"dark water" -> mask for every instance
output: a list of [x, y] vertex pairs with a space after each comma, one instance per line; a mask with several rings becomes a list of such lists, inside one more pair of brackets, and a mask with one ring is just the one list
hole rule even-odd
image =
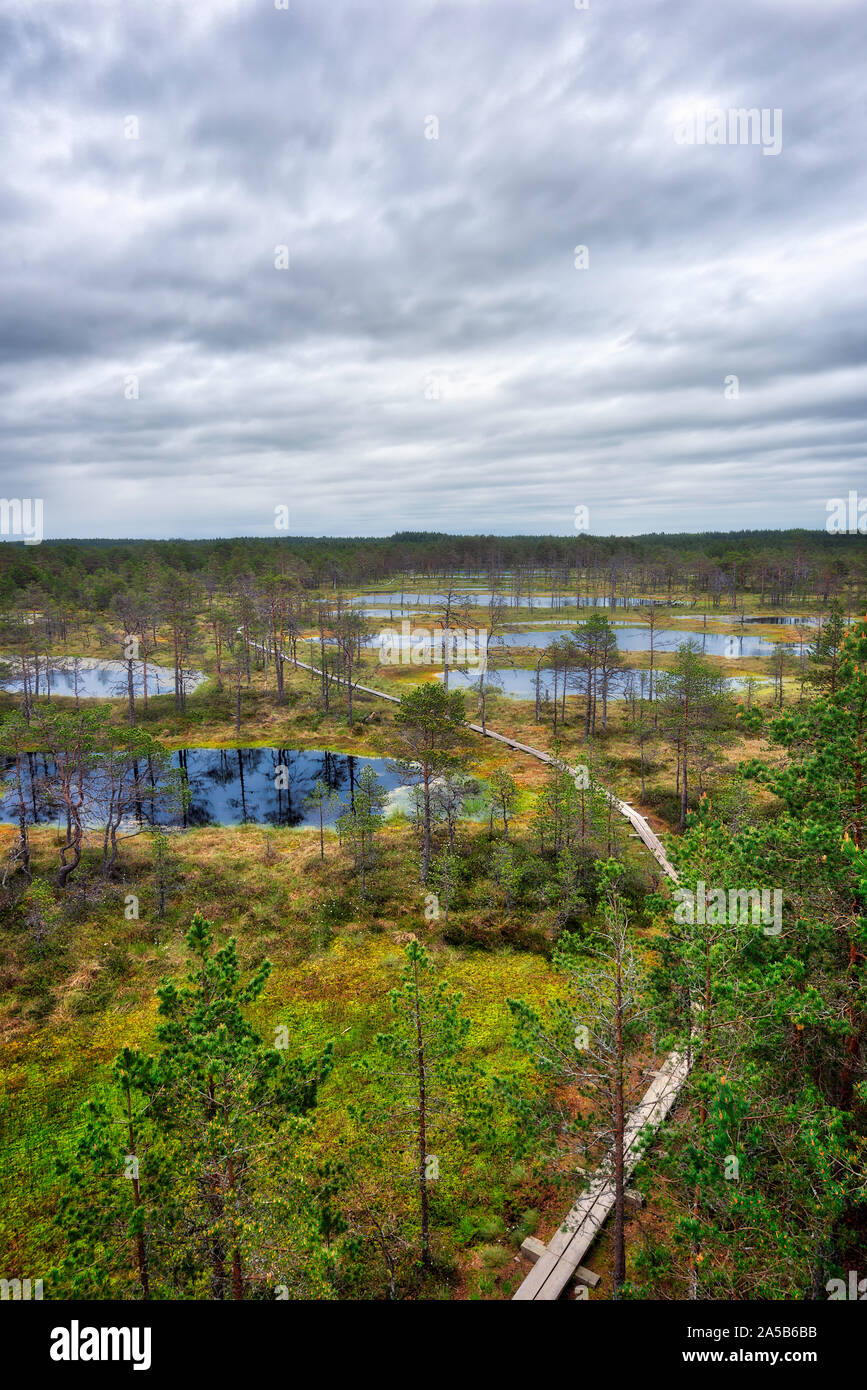
[[[397, 776], [388, 770], [384, 760], [318, 750], [291, 750], [271, 748], [185, 749], [172, 754], [172, 765], [185, 773], [191, 797], [185, 813], [175, 806], [143, 804], [139, 811], [142, 821], [185, 826], [234, 825], [249, 822], [278, 826], [318, 826], [318, 810], [303, 806], [304, 798], [320, 778], [344, 801], [351, 801], [355, 784], [364, 766], [371, 766], [391, 796], [389, 809], [402, 804]], [[31, 820], [54, 824], [65, 819], [50, 805], [51, 760], [36, 753], [28, 756], [27, 795]], [[8, 792], [0, 801], [0, 820], [9, 821], [15, 817], [16, 798]], [[326, 824], [336, 818], [336, 807], [325, 814]], [[275, 775], [276, 768], [285, 767], [286, 778]], [[278, 787], [276, 782], [285, 780], [288, 785]]]
[[745, 624], [759, 624], [797, 626], [809, 627], [818, 625], [818, 620], [810, 617], [801, 616], [791, 617], [771, 617], [749, 616], [735, 621]]

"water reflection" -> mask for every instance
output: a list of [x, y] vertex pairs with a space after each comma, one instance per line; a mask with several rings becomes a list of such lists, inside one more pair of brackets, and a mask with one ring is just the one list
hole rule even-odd
[[[644, 606], [651, 601], [638, 598], [628, 600], [623, 597], [581, 595], [577, 602], [574, 594], [545, 594], [520, 592], [516, 606], [514, 593], [500, 591], [496, 597], [506, 608], [551, 609], [558, 611], [581, 607], [616, 608]], [[443, 591], [418, 592], [406, 590], [403, 594], [383, 592], [358, 595], [351, 600], [353, 605], [360, 606], [365, 616], [373, 616], [444, 604], [449, 596]], [[464, 589], [452, 593], [452, 603], [456, 609], [460, 600], [466, 599], [471, 607], [488, 605], [492, 597], [491, 590]]]
[[[190, 794], [186, 809], [161, 804], [152, 809], [145, 803], [138, 810], [139, 821], [182, 826], [235, 825], [249, 822], [278, 826], [318, 826], [318, 810], [304, 805], [304, 800], [319, 778], [343, 801], [351, 803], [358, 778], [364, 766], [371, 766], [389, 793], [393, 804], [399, 804], [398, 777], [388, 770], [385, 760], [319, 750], [297, 750], [273, 748], [182, 749], [172, 755], [172, 765], [182, 771]], [[26, 795], [32, 822], [56, 824], [65, 819], [52, 801], [50, 789], [53, 772], [51, 759], [35, 753], [26, 755], [25, 777]], [[0, 819], [11, 821], [16, 816], [16, 799], [7, 785], [6, 795], [0, 801]], [[336, 819], [337, 807], [329, 807], [323, 816], [326, 824]]]
[[[32, 676], [33, 692], [38, 699], [53, 696], [106, 699], [128, 697], [127, 667], [123, 662], [103, 661], [76, 665], [73, 658], [48, 669], [40, 668], [37, 689]], [[147, 665], [147, 693], [149, 697], [174, 692], [174, 676], [172, 670], [156, 665]], [[140, 700], [144, 693], [144, 681], [141, 663], [135, 662], [133, 683], [135, 697]], [[11, 693], [20, 693], [23, 685], [21, 676], [13, 676], [0, 680], [0, 688]], [[199, 672], [186, 672], [184, 684], [189, 693], [204, 679]]]
[[[733, 658], [763, 658], [772, 655], [778, 644], [752, 634], [740, 633], [726, 634], [709, 632], [656, 628], [653, 645], [655, 652], [673, 652], [689, 639], [705, 654]], [[492, 641], [490, 649], [522, 647], [538, 649], [546, 647], [557, 638], [570, 636], [570, 628], [537, 627], [504, 633]], [[650, 651], [650, 630], [646, 626], [614, 624], [618, 645], [622, 651]], [[393, 642], [400, 647], [406, 647], [408, 654], [412, 653], [412, 635], [405, 639], [399, 629], [395, 629], [397, 635]], [[365, 639], [365, 645], [372, 648], [380, 645], [380, 632], [375, 632]], [[382, 631], [390, 631], [389, 625], [383, 625]]]
[[[489, 669], [485, 675], [489, 692], [500, 693], [507, 697], [526, 700], [535, 699], [536, 687], [536, 669], [507, 667], [496, 671]], [[622, 696], [624, 685], [628, 677], [632, 675], [636, 694], [642, 693], [642, 679], [646, 683], [649, 679], [649, 671], [624, 667], [613, 672], [609, 684], [609, 699], [616, 699]], [[478, 683], [478, 672], [452, 669], [449, 674], [450, 688], [467, 688]], [[554, 685], [553, 671], [542, 666], [540, 673], [540, 698], [544, 701], [553, 697]], [[730, 677], [725, 679], [726, 686], [733, 691], [744, 688], [746, 677]], [[766, 679], [755, 677], [759, 687], [768, 683]], [[568, 698], [573, 699], [575, 695], [574, 688], [568, 686]], [[562, 673], [558, 678], [558, 689], [562, 692]], [[442, 679], [442, 673], [438, 673], [437, 679]], [[662, 672], [656, 671], [657, 678]]]

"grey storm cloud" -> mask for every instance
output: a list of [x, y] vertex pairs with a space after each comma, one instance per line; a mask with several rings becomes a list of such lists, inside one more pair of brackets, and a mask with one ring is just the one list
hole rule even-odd
[[[0, 20], [0, 262], [0, 486], [5, 497], [44, 497], [46, 535], [273, 535], [274, 507], [288, 504], [295, 534], [386, 534], [397, 529], [569, 532], [577, 505], [585, 505], [593, 533], [825, 524], [825, 501], [865, 482], [867, 183], [863, 150], [867, 15], [860, 0], [592, 1], [582, 10], [569, 0], [290, 0], [286, 10], [269, 0], [8, 1]], [[782, 113], [779, 153], [751, 144], [684, 143], [677, 131], [698, 113], [745, 108]]]

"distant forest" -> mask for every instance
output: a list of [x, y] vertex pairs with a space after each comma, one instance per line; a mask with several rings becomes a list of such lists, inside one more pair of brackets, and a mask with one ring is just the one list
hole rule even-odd
[[469, 536], [407, 531], [385, 538], [280, 537], [194, 540], [54, 540], [35, 546], [12, 542], [0, 546], [0, 596], [8, 605], [30, 592], [34, 603], [41, 596], [59, 601], [69, 597], [95, 610], [108, 608], [118, 595], [183, 575], [205, 585], [241, 576], [281, 576], [303, 588], [336, 588], [394, 581], [403, 578], [437, 580], [464, 576], [518, 582], [524, 591], [552, 587], [564, 593], [579, 585], [582, 591], [628, 598], [632, 595], [656, 593], [670, 600], [706, 601], [715, 607], [736, 609], [747, 594], [766, 607], [785, 604], [823, 605], [837, 597], [852, 614], [867, 597], [867, 547], [861, 535], [800, 530], [651, 534], [637, 537], [555, 536]]

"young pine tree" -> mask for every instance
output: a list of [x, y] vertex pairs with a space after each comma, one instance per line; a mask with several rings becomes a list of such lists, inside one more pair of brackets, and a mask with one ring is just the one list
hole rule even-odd
[[320, 858], [324, 860], [324, 820], [326, 813], [334, 808], [338, 800], [337, 793], [322, 779], [318, 778], [313, 787], [304, 800], [305, 808], [315, 809], [318, 815], [320, 846]]
[[395, 715], [396, 729], [401, 752], [394, 763], [406, 784], [419, 787], [421, 795], [422, 838], [421, 881], [426, 883], [432, 853], [433, 799], [434, 779], [448, 771], [457, 771], [460, 766], [459, 751], [466, 737], [464, 698], [461, 691], [447, 692], [439, 682], [425, 682], [403, 696]]
[[378, 777], [370, 766], [365, 766], [355, 784], [352, 800], [343, 805], [337, 822], [342, 842], [348, 845], [353, 856], [355, 871], [359, 878], [361, 899], [365, 900], [367, 896], [367, 873], [372, 864], [372, 857], [374, 837], [382, 825], [387, 796]]
[[283, 1286], [298, 1295], [328, 1296], [328, 1259], [319, 1236], [319, 1215], [294, 1151], [332, 1064], [331, 1045], [310, 1059], [289, 1056], [286, 1048], [267, 1046], [246, 1015], [261, 996], [272, 968], [267, 960], [244, 983], [233, 938], [217, 949], [212, 924], [196, 912], [185, 940], [191, 961], [182, 984], [170, 978], [159, 987], [158, 1051], [153, 1057], [125, 1048], [112, 1068], [112, 1087], [87, 1109], [85, 1124], [74, 1160], [60, 1163], [59, 1213], [66, 1237], [66, 1254], [55, 1274], [64, 1292], [85, 1297], [176, 1297], [238, 1300]]
[[[626, 905], [617, 885], [623, 868], [611, 859], [600, 868], [603, 920], [592, 944], [567, 933], [557, 943], [552, 962], [566, 989], [542, 1013], [521, 1000], [509, 999], [517, 1045], [533, 1059], [541, 1085], [529, 1093], [514, 1081], [500, 1081], [499, 1090], [517, 1115], [524, 1142], [536, 1142], [547, 1155], [561, 1159], [564, 1135], [571, 1150], [600, 1164], [600, 1174], [613, 1180], [614, 1297], [618, 1296], [626, 1277], [625, 1192], [629, 1151], [627, 1135], [627, 1114], [646, 1086], [634, 1063], [636, 1049], [644, 1036], [647, 1016], [643, 967], [633, 947]], [[579, 1112], [564, 1096], [581, 1096], [589, 1106]]]
[[368, 1084], [368, 1100], [352, 1112], [368, 1133], [368, 1147], [376, 1147], [379, 1163], [391, 1178], [400, 1173], [416, 1191], [416, 1218], [409, 1223], [408, 1235], [423, 1266], [433, 1265], [431, 1194], [440, 1184], [453, 1185], [457, 1179], [454, 1140], [471, 1111], [475, 1076], [463, 1057], [471, 1022], [461, 1012], [461, 997], [442, 980], [437, 980], [430, 954], [417, 942], [409, 943], [401, 986], [391, 992], [392, 1023], [388, 1030], [377, 1035], [375, 1055], [361, 1060], [358, 1069]]

